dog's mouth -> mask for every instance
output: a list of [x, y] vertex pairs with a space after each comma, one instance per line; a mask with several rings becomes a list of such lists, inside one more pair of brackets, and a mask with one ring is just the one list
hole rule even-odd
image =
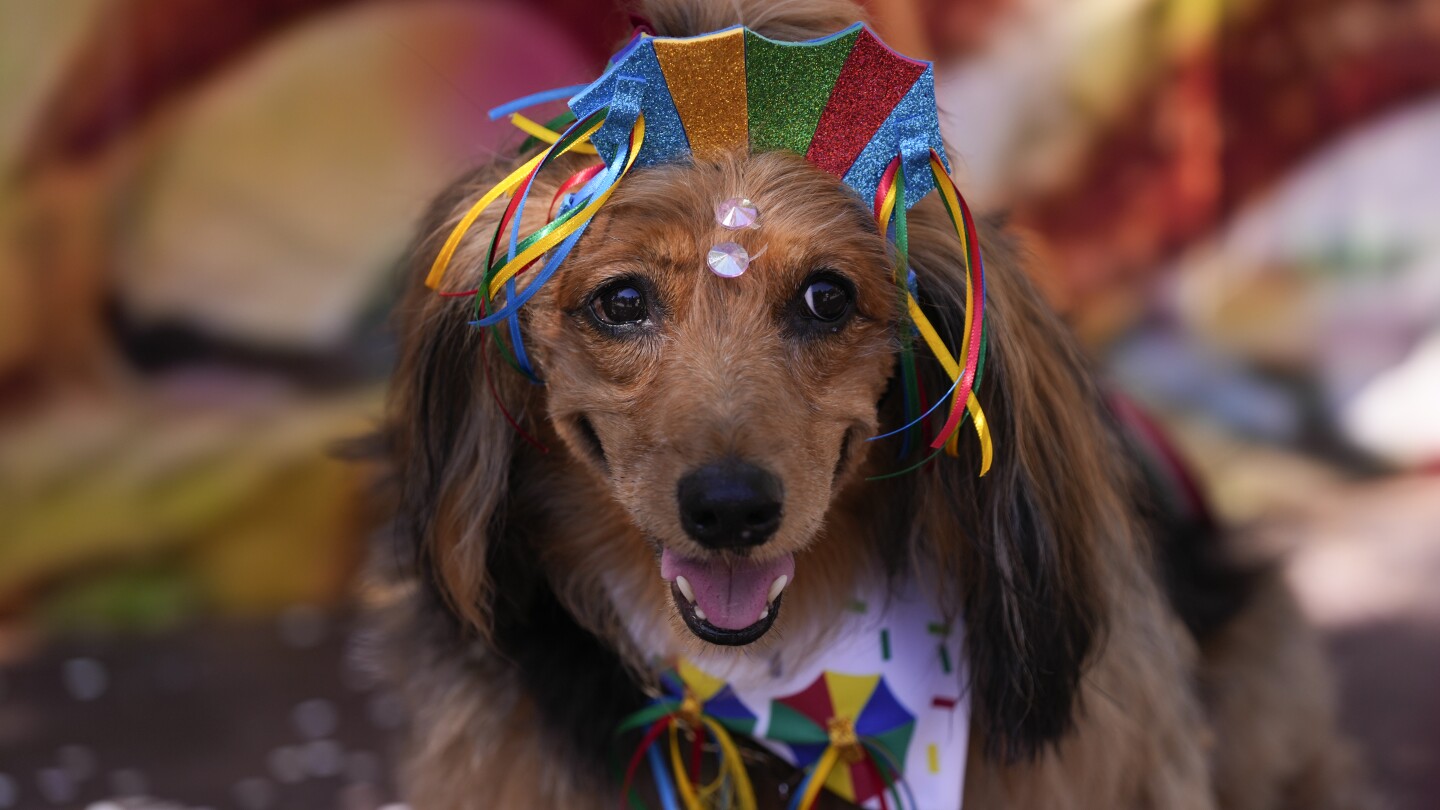
[[716, 555], [699, 558], [685, 557], [666, 548], [661, 555], [661, 575], [671, 586], [672, 599], [687, 627], [700, 639], [717, 645], [738, 646], [749, 644], [761, 638], [773, 625], [778, 615], [784, 590], [793, 579], [795, 563], [791, 553], [761, 563], [745, 558]]

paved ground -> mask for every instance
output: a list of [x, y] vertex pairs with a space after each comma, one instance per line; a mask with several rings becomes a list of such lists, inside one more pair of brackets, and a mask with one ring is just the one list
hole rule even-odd
[[189, 807], [259, 810], [375, 810], [393, 799], [385, 745], [386, 732], [398, 722], [397, 705], [345, 660], [345, 623], [317, 613], [297, 610], [278, 622], [210, 624], [119, 644], [111, 640], [70, 640], [0, 672], [0, 808], [88, 807], [102, 799], [143, 795]]
[[1440, 629], [1435, 625], [1424, 626], [1396, 623], [1353, 628], [1330, 636], [1330, 650], [1341, 664], [1342, 723], [1363, 745], [1374, 781], [1394, 803], [1394, 810], [1435, 810], [1440, 807]]

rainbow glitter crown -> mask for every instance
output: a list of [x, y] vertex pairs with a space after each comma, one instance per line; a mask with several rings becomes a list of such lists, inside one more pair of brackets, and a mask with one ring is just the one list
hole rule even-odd
[[[840, 32], [811, 42], [779, 42], [739, 26], [694, 38], [637, 37], [615, 56], [602, 76], [568, 102], [578, 120], [613, 105], [631, 92], [647, 126], [647, 138], [636, 159], [637, 167], [694, 159], [709, 160], [731, 151], [758, 153], [779, 150], [794, 152], [842, 180], [868, 201], [872, 200], [889, 163], [897, 153], [913, 159], [904, 202], [907, 209], [935, 188], [924, 165], [932, 149], [949, 170], [936, 112], [932, 64], [895, 53], [861, 22]], [[629, 127], [604, 127], [591, 141], [608, 165], [616, 159]]]
[[[539, 383], [524, 349], [519, 311], [555, 274], [624, 176], [645, 166], [717, 158], [726, 154], [788, 150], [839, 178], [873, 206], [879, 231], [894, 242], [896, 258], [893, 279], [914, 329], [901, 329], [901, 365], [907, 424], [871, 440], [904, 434], [901, 456], [908, 455], [912, 435], [927, 433], [931, 415], [949, 401], [943, 426], [924, 437], [935, 451], [894, 476], [919, 468], [943, 450], [957, 456], [959, 427], [969, 418], [980, 442], [982, 476], [992, 464], [992, 438], [975, 393], [983, 376], [986, 341], [984, 272], [973, 217], [950, 177], [938, 123], [932, 65], [893, 52], [862, 22], [833, 35], [800, 43], [777, 42], [740, 26], [686, 39], [638, 35], [612, 58], [603, 75], [591, 84], [537, 93], [490, 111], [493, 119], [507, 114], [517, 126], [548, 146], [480, 197], [455, 226], [433, 262], [426, 284], [438, 290], [465, 234], [492, 204], [509, 199], [491, 240], [481, 283], [472, 290], [442, 291], [441, 296], [474, 298], [474, 326], [488, 328], [518, 371]], [[915, 272], [909, 267], [906, 210], [936, 189], [954, 225], [965, 265], [966, 301], [960, 350], [953, 354], [919, 305]], [[561, 183], [545, 225], [522, 237], [521, 225], [536, 177], [564, 154], [596, 154], [603, 162], [575, 173]], [[927, 408], [922, 399], [912, 344], [917, 333], [954, 384]], [[519, 110], [568, 97], [571, 112], [543, 126], [519, 114]], [[716, 274], [733, 278], [744, 272], [743, 266]]]

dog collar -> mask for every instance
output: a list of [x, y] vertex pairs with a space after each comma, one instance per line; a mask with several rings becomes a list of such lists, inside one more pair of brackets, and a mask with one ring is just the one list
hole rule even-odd
[[[946, 622], [912, 587], [893, 595], [880, 594], [853, 600], [838, 629], [819, 654], [790, 671], [748, 670], [722, 679], [682, 659], [661, 674], [661, 694], [647, 707], [626, 720], [621, 730], [643, 730], [641, 745], [632, 753], [624, 789], [627, 793], [641, 761], [647, 759], [665, 808], [699, 808], [702, 795], [728, 789], [734, 807], [754, 808], [755, 797], [732, 737], [748, 737], [804, 771], [804, 779], [791, 793], [789, 807], [808, 810], [824, 789], [862, 807], [904, 810], [949, 810], [961, 808], [969, 732], [970, 705], [962, 626]], [[702, 785], [699, 764], [692, 756], [707, 743], [719, 756], [718, 778]]]

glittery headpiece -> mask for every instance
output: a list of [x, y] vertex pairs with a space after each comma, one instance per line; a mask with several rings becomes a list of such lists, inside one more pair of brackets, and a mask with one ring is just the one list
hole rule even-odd
[[[932, 149], [948, 168], [937, 119], [932, 65], [890, 51], [867, 26], [858, 23], [843, 31], [808, 43], [778, 42], [741, 27], [692, 38], [637, 37], [613, 58], [605, 74], [569, 100], [575, 116], [582, 118], [613, 103], [626, 79], [640, 79], [638, 106], [646, 120], [647, 135], [636, 161], [639, 167], [687, 159], [708, 160], [732, 151], [791, 151], [842, 179], [866, 200], [873, 199], [884, 171], [907, 137], [921, 170]], [[591, 140], [608, 164], [617, 158], [625, 132], [615, 129]], [[926, 172], [912, 171], [905, 201], [907, 209], [934, 188]]]
[[[895, 277], [916, 330], [955, 384], [923, 414], [909, 330], [905, 330], [902, 361], [908, 425], [882, 437], [904, 433], [906, 441], [943, 402], [950, 401], [948, 417], [930, 445], [956, 454], [959, 426], [968, 414], [979, 436], [982, 452], [981, 475], [989, 468], [992, 453], [989, 431], [974, 392], [982, 374], [985, 337], [983, 268], [971, 214], [950, 178], [936, 111], [932, 64], [900, 55], [884, 45], [866, 25], [858, 23], [831, 36], [800, 43], [774, 41], [741, 26], [687, 39], [638, 35], [612, 58], [605, 73], [592, 84], [535, 94], [495, 109], [492, 118], [507, 114], [518, 127], [549, 146], [480, 198], [455, 228], [433, 264], [426, 284], [437, 289], [464, 233], [487, 207], [508, 195], [509, 203], [491, 242], [487, 271], [478, 289], [441, 294], [475, 297], [476, 326], [497, 328], [508, 323], [510, 349], [517, 369], [534, 378], [521, 341], [518, 311], [556, 271], [620, 180], [630, 171], [652, 165], [714, 158], [733, 152], [792, 151], [842, 180], [873, 206], [881, 232], [893, 237], [898, 255]], [[937, 188], [960, 237], [967, 266], [966, 323], [959, 354], [951, 354], [915, 299], [916, 281], [907, 261], [906, 209]], [[566, 179], [551, 205], [551, 222], [522, 238], [519, 224], [535, 177], [562, 153], [594, 153], [603, 161]], [[517, 111], [569, 96], [570, 112], [542, 126]], [[522, 290], [515, 277], [543, 259], [543, 264]]]

